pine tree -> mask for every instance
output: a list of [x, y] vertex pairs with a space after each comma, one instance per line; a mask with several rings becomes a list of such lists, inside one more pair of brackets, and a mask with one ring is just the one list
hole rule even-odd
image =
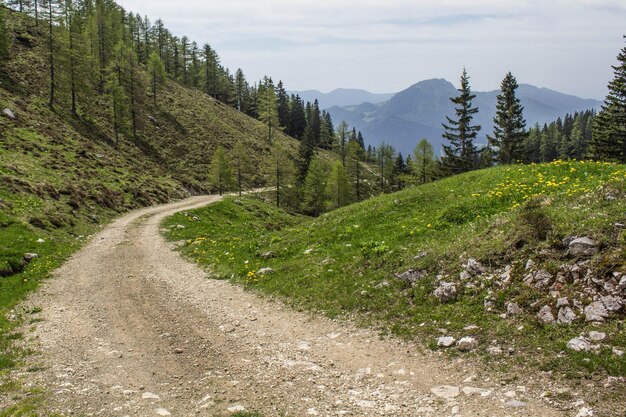
[[152, 52], [148, 61], [148, 65], [147, 66], [150, 78], [151, 90], [152, 90], [153, 102], [155, 109], [158, 109], [158, 102], [157, 98], [158, 90], [159, 86], [165, 82], [166, 76], [165, 67], [163, 62], [159, 56], [157, 52]]
[[421, 139], [414, 150], [414, 154], [415, 160], [412, 165], [414, 175], [416, 176], [418, 184], [424, 184], [433, 181], [435, 177], [436, 162], [432, 145], [427, 139]]
[[617, 56], [618, 65], [612, 67], [614, 71], [614, 78], [609, 82], [608, 86], [609, 92], [602, 107], [602, 109], [595, 119], [593, 130], [592, 140], [590, 144], [590, 152], [592, 157], [596, 159], [618, 161], [624, 163], [626, 162], [626, 47], [624, 47]]
[[231, 188], [233, 183], [232, 174], [227, 155], [224, 149], [220, 146], [218, 146], [213, 155], [210, 165], [210, 186], [218, 191], [220, 196]]
[[472, 101], [477, 95], [472, 94], [469, 82], [469, 77], [464, 67], [461, 79], [461, 87], [458, 91], [461, 93], [456, 97], [449, 99], [458, 107], [455, 107], [455, 119], [446, 116], [447, 124], [443, 124], [445, 131], [443, 138], [448, 140], [450, 144], [443, 146], [444, 152], [443, 163], [449, 173], [454, 174], [468, 171], [474, 168], [477, 152], [477, 150], [473, 142], [482, 126], [470, 124], [474, 116], [480, 110], [472, 106]]
[[523, 159], [523, 144], [526, 132], [524, 130], [526, 123], [523, 116], [523, 107], [516, 96], [516, 92], [518, 85], [514, 76], [509, 72], [502, 81], [501, 86], [501, 93], [497, 96], [496, 113], [494, 120], [494, 128], [493, 137], [488, 137], [491, 146], [496, 152], [496, 159], [499, 164], [510, 164]]
[[324, 212], [325, 206], [327, 199], [327, 183], [329, 172], [329, 166], [324, 160], [319, 157], [315, 157], [311, 162], [303, 187], [303, 201], [302, 208], [305, 213], [314, 216], [318, 216]]
[[327, 204], [328, 209], [332, 210], [346, 205], [350, 203], [351, 188], [343, 164], [338, 161], [333, 164], [331, 172], [328, 179], [326, 193], [328, 197]]

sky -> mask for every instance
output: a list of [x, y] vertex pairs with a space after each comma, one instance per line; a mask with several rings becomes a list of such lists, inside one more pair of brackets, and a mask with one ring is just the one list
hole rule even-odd
[[200, 44], [209, 43], [219, 54], [224, 65], [234, 71], [241, 67], [250, 83], [268, 74], [275, 80], [282, 80], [288, 90], [316, 89], [325, 92], [338, 88], [360, 88], [379, 93], [390, 93], [400, 91], [421, 80], [432, 78], [444, 78], [458, 85], [461, 71], [466, 66], [474, 91], [496, 90], [505, 74], [510, 70], [520, 83], [526, 83], [588, 98], [604, 99], [617, 55], [626, 44], [622, 36], [626, 33], [626, 0], [292, 0], [150, 0], [117, 0], [125, 9], [148, 16], [152, 21], [159, 17], [176, 36], [186, 35]]

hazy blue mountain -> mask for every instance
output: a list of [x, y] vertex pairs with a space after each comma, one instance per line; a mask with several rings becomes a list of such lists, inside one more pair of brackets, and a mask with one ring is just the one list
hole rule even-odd
[[[432, 79], [420, 82], [396, 94], [387, 101], [377, 104], [365, 103], [358, 105], [332, 107], [328, 109], [335, 123], [345, 120], [351, 125], [362, 131], [367, 144], [377, 145], [383, 141], [391, 144], [404, 155], [411, 153], [420, 138], [426, 137], [438, 150], [443, 142], [442, 136], [443, 130], [441, 125], [445, 120], [446, 115], [452, 116], [454, 107], [449, 98], [459, 94], [454, 85], [443, 79]], [[524, 106], [524, 113], [528, 127], [537, 122], [542, 124], [552, 121], [569, 113], [600, 108], [601, 101], [581, 98], [521, 83], [517, 93]], [[480, 110], [474, 121], [482, 127], [477, 143], [485, 143], [487, 134], [492, 132], [496, 100], [499, 90], [484, 92], [476, 92], [474, 103]]]
[[394, 94], [382, 94], [372, 93], [365, 90], [357, 89], [348, 89], [340, 88], [327, 93], [323, 93], [317, 90], [295, 91], [289, 91], [288, 94], [298, 94], [305, 102], [308, 101], [312, 102], [317, 99], [321, 109], [327, 109], [334, 106], [343, 106], [356, 105], [367, 102], [374, 103], [379, 103], [390, 99]]

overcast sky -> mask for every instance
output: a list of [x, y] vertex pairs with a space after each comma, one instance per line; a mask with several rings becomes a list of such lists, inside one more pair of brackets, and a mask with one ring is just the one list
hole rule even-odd
[[179, 36], [186, 35], [201, 44], [208, 42], [217, 50], [224, 64], [233, 71], [241, 67], [251, 83], [268, 73], [276, 80], [282, 79], [289, 90], [317, 89], [326, 92], [339, 87], [368, 89], [373, 92], [396, 92], [426, 78], [445, 78], [457, 85], [462, 67], [467, 67], [474, 90], [495, 90], [507, 71], [512, 71], [520, 83], [527, 83], [589, 98], [603, 99], [618, 51], [626, 45], [621, 35], [626, 34], [626, 0], [284, 0], [150, 0], [118, 0], [126, 9], [148, 15], [151, 19], [162, 18], [169, 29]]

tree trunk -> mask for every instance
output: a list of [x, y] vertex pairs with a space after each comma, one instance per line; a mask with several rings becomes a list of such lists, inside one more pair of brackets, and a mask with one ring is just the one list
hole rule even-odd
[[53, 108], [55, 100], [55, 82], [54, 59], [54, 55], [53, 32], [53, 20], [52, 1], [48, 0], [49, 22], [49, 54], [50, 76], [50, 86], [49, 107]]

